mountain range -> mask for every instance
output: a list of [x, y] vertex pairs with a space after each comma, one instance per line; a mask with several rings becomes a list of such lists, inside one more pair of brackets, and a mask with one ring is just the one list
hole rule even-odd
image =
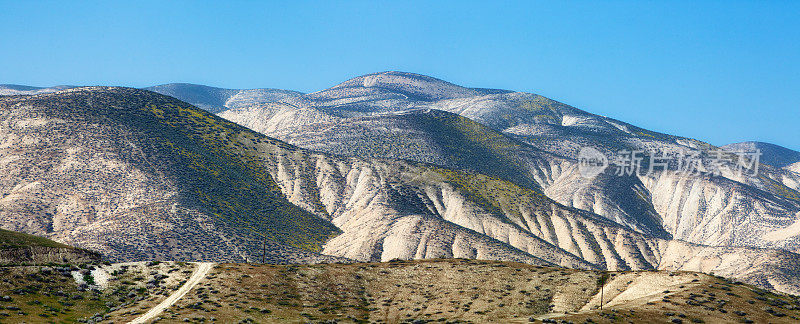
[[[277, 263], [356, 261], [388, 261], [394, 259], [462, 258], [501, 260], [583, 269], [634, 270], [690, 270], [718, 274], [784, 292], [800, 293], [800, 178], [795, 151], [762, 144], [716, 147], [698, 140], [654, 132], [529, 93], [463, 87], [430, 77], [405, 72], [385, 72], [360, 76], [314, 94], [272, 89], [232, 90], [185, 84], [170, 84], [141, 89], [110, 87], [79, 87], [63, 89], [0, 86], [0, 118], [0, 211], [2, 228], [45, 236], [57, 241], [98, 251], [113, 261], [160, 260], [265, 261]], [[591, 178], [582, 174], [581, 150], [589, 146], [612, 161], [623, 151], [669, 156], [675, 152], [708, 158], [718, 156], [717, 170], [684, 173], [669, 161], [661, 171], [628, 173], [618, 164]], [[741, 162], [733, 151], [756, 149], [763, 153], [757, 173], [738, 172]]]
[[[222, 111], [220, 116], [265, 134], [305, 148], [339, 154], [406, 159], [473, 171], [505, 179], [527, 188], [540, 189], [549, 197], [563, 204], [592, 212], [644, 233], [712, 245], [739, 245], [786, 248], [797, 252], [797, 241], [779, 242], [768, 239], [777, 227], [795, 224], [798, 211], [798, 174], [782, 168], [786, 164], [761, 167], [757, 176], [738, 175], [731, 163], [716, 177], [701, 174], [685, 177], [680, 172], [662, 172], [645, 176], [612, 177], [602, 176], [587, 180], [579, 176], [576, 163], [580, 147], [590, 146], [610, 155], [623, 150], [686, 151], [701, 153], [715, 149], [712, 145], [692, 139], [651, 132], [613, 119], [591, 114], [537, 95], [499, 90], [468, 89], [428, 77], [398, 72], [387, 72], [358, 77], [328, 89], [293, 99]], [[765, 152], [764, 160], [772, 162], [768, 156], [782, 156], [783, 152]], [[717, 227], [710, 231], [708, 226], [695, 226], [704, 222]], [[745, 222], [753, 222], [758, 221], [745, 227], [735, 226]], [[757, 229], [755, 234], [736, 231]]]

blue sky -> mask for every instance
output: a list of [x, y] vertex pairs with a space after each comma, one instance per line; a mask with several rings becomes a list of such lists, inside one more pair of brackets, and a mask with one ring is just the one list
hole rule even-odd
[[323, 89], [355, 76], [385, 70], [401, 70], [434, 76], [465, 86], [502, 88], [538, 93], [594, 113], [609, 116], [653, 130], [700, 139], [719, 145], [746, 140], [768, 141], [800, 151], [800, 1], [568, 1], [480, 2], [460, 1], [414, 2], [401, 1], [309, 2], [221, 2], [217, 4], [201, 1], [60, 2], [0, 0], [0, 83], [46, 86], [59, 84], [144, 86], [173, 82], [188, 82], [235, 88], [273, 87], [309, 92]]

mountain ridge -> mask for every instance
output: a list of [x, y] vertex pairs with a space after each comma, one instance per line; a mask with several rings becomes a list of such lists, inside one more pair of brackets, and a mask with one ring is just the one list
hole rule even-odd
[[302, 93], [295, 91], [269, 88], [247, 89], [227, 89], [187, 83], [171, 83], [143, 88], [143, 89], [175, 97], [179, 92], [186, 102], [191, 102], [198, 107], [214, 113], [246, 105], [251, 105], [277, 101], [289, 97], [302, 95]]
[[[390, 121], [389, 126], [408, 116], [437, 121], [419, 134], [430, 133], [441, 125], [452, 125], [451, 135], [437, 137], [426, 147], [456, 147], [444, 155], [460, 159], [474, 155], [489, 159], [508, 158], [505, 152], [533, 154], [528, 162], [519, 164], [537, 185], [517, 184], [512, 176], [518, 169], [487, 176], [474, 169], [465, 171], [416, 161], [387, 159], [377, 153], [346, 156], [302, 149], [234, 124], [172, 98], [147, 91], [127, 88], [89, 87], [33, 96], [0, 98], [3, 129], [9, 131], [0, 145], [1, 167], [13, 192], [3, 192], [0, 208], [14, 217], [2, 225], [49, 235], [114, 254], [119, 261], [151, 257], [190, 260], [257, 260], [265, 242], [269, 242], [270, 262], [313, 262], [323, 260], [387, 261], [394, 259], [447, 258], [457, 257], [504, 260], [587, 269], [641, 270], [656, 269], [712, 272], [786, 292], [800, 291], [796, 278], [800, 255], [773, 248], [796, 248], [797, 236], [785, 222], [798, 216], [779, 216], [795, 207], [792, 199], [771, 196], [780, 187], [757, 189], [763, 201], [749, 189], [763, 178], [687, 176], [668, 171], [653, 176], [581, 178], [573, 151], [549, 149], [556, 142], [534, 142], [535, 132], [522, 136], [475, 122], [466, 116], [436, 109], [452, 107], [452, 100], [475, 102], [472, 97], [426, 102], [419, 107], [402, 95], [399, 106], [371, 90], [351, 96], [345, 91], [316, 103], [300, 96], [281, 102], [261, 103], [228, 111], [250, 110], [277, 122], [273, 131], [330, 122]], [[499, 112], [525, 109], [538, 113], [519, 120], [483, 115], [485, 121], [497, 120], [496, 127], [532, 122], [539, 128], [559, 125], [570, 136], [560, 142], [585, 143], [584, 137], [624, 133], [620, 142], [600, 141], [607, 148], [668, 143], [675, 147], [703, 146], [701, 142], [652, 133], [589, 114], [529, 94], [503, 93], [478, 95], [500, 105]], [[51, 184], [43, 185], [23, 165], [72, 171], [55, 175], [96, 187], [97, 196], [113, 202], [110, 210], [89, 196], [70, 197]], [[84, 171], [125, 180], [124, 188], [112, 181], [100, 184], [75, 177], [75, 165], [101, 166]], [[735, 220], [730, 234], [713, 230], [742, 211], [728, 208], [749, 201], [759, 205], [744, 213], [754, 220]], [[296, 241], [299, 225], [330, 229], [311, 236], [313, 244]], [[274, 218], [275, 212], [247, 207], [277, 203], [297, 216]], [[675, 189], [701, 188], [700, 194], [691, 193], [697, 203], [680, 198], [674, 207]], [[784, 186], [794, 178], [769, 168], [766, 176], [786, 176], [773, 186]], [[125, 238], [104, 231], [96, 225], [98, 219], [111, 229], [128, 231]], [[111, 141], [101, 139], [112, 128], [126, 135]], [[487, 106], [465, 107], [461, 102], [455, 112], [476, 112]], [[276, 236], [267, 241], [254, 233], [269, 229]], [[113, 154], [128, 153], [130, 146], [140, 155], [119, 159]], [[134, 199], [126, 201], [110, 193], [120, 190]], [[682, 217], [684, 209], [697, 214], [695, 220]], [[664, 227], [670, 237], [647, 231]], [[72, 148], [50, 138], [67, 138]], [[511, 150], [483, 150], [496, 144]], [[246, 201], [255, 194], [273, 198]], [[104, 159], [82, 157], [86, 151]], [[727, 211], [704, 214], [711, 207]], [[520, 105], [519, 98], [537, 99]], [[723, 200], [721, 207], [705, 203]], [[367, 140], [365, 148], [380, 147]], [[134, 236], [141, 245], [128, 244]], [[766, 233], [777, 240], [760, 239]], [[266, 219], [286, 225], [265, 224]], [[435, 90], [425, 96], [437, 99]], [[618, 204], [632, 199], [638, 204]], [[306, 123], [295, 116], [308, 116]], [[467, 142], [451, 141], [462, 136]], [[163, 239], [168, 245], [152, 244]], [[773, 217], [772, 224], [760, 220]], [[140, 225], [130, 228], [131, 219]], [[750, 235], [739, 236], [745, 228]]]

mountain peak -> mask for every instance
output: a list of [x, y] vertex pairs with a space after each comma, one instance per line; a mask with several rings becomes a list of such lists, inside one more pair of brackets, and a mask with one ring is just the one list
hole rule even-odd
[[321, 92], [363, 88], [370, 89], [378, 89], [400, 94], [414, 100], [432, 101], [437, 100], [457, 98], [479, 95], [483, 94], [488, 91], [493, 93], [498, 91], [495, 90], [474, 89], [460, 86], [446, 81], [425, 75], [407, 72], [395, 71], [387, 71], [363, 75], [348, 80]]
[[387, 71], [371, 73], [360, 76], [350, 79], [351, 80], [361, 80], [378, 78], [383, 77], [388, 78], [385, 80], [401, 80], [399, 79], [415, 80], [419, 82], [424, 82], [437, 83], [450, 84], [454, 86], [459, 87], [458, 86], [449, 82], [433, 77], [421, 74], [409, 72], [399, 71], [393, 71]]

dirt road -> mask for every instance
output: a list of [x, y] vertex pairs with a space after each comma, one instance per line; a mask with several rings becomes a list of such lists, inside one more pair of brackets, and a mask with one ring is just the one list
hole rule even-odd
[[128, 323], [136, 324], [145, 323], [151, 320], [165, 310], [172, 306], [201, 281], [206, 277], [215, 264], [216, 263], [199, 263], [197, 270], [192, 275], [187, 282], [171, 295], [159, 304], [154, 307], [145, 314]]

